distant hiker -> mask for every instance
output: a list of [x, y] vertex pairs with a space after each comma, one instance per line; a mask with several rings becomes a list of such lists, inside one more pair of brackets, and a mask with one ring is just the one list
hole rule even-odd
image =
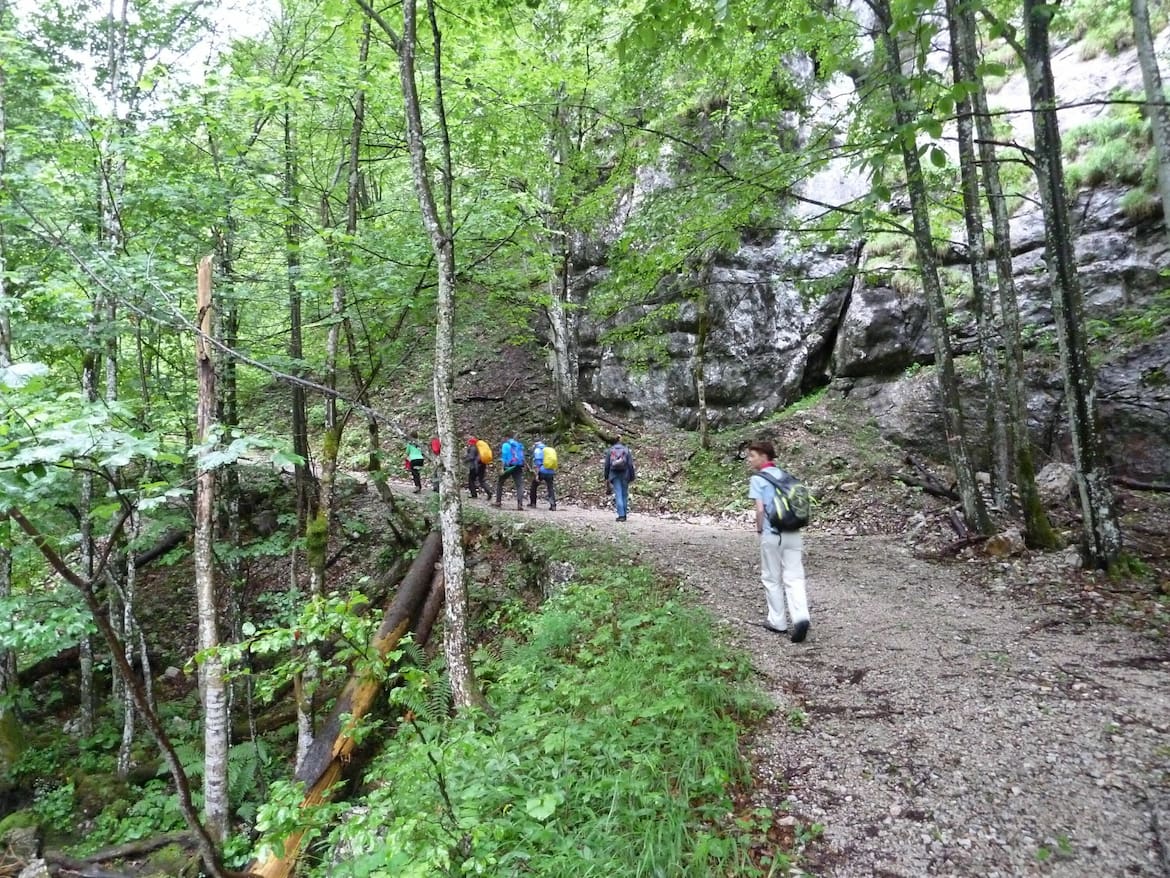
[[[468, 440], [467, 449], [463, 457], [468, 469], [468, 488], [472, 498], [477, 498], [477, 490], [482, 490], [490, 502], [493, 493], [485, 480], [487, 466], [491, 459], [490, 446], [472, 435]], [[487, 449], [487, 459], [485, 462], [481, 446]]]
[[419, 439], [417, 430], [410, 432], [406, 445], [406, 456], [408, 464], [415, 487], [414, 493], [419, 493], [421, 489], [421, 474], [425, 461], [425, 455], [418, 443]]
[[429, 443], [429, 447], [431, 455], [431, 480], [433, 492], [438, 493], [440, 488], [442, 463], [441, 465], [441, 443], [440, 439], [436, 437], [432, 437]]
[[791, 641], [797, 643], [804, 641], [810, 626], [802, 554], [802, 535], [798, 530], [778, 532], [769, 523], [776, 500], [776, 487], [760, 473], [766, 472], [779, 480], [781, 472], [774, 465], [775, 453], [773, 443], [766, 441], [755, 441], [748, 446], [747, 459], [753, 473], [749, 483], [749, 499], [755, 500], [755, 526], [760, 538], [761, 580], [764, 587], [768, 611], [764, 628], [780, 634], [788, 633], [787, 618], [792, 622]]
[[534, 469], [529, 489], [529, 507], [535, 507], [538, 484], [543, 481], [547, 487], [547, 496], [550, 511], [556, 511], [556, 497], [554, 483], [555, 472], [557, 467], [557, 456], [555, 450], [551, 446], [547, 446], [542, 442], [538, 442], [534, 445], [532, 458]]
[[502, 470], [497, 479], [495, 507], [501, 507], [505, 480], [511, 479], [515, 486], [517, 509], [524, 509], [522, 483], [525, 464], [523, 444], [516, 438], [514, 433], [509, 432], [501, 446], [500, 459]]
[[604, 465], [604, 477], [607, 483], [607, 490], [614, 493], [617, 522], [626, 522], [628, 509], [628, 487], [635, 480], [636, 474], [634, 460], [629, 448], [622, 443], [621, 437], [617, 436], [614, 443], [605, 454]]

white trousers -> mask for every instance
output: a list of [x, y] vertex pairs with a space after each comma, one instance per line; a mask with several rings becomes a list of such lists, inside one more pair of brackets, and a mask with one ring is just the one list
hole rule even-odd
[[775, 534], [767, 529], [760, 537], [761, 575], [768, 607], [768, 624], [779, 629], [788, 629], [787, 618], [794, 624], [809, 619], [802, 554], [803, 539], [800, 531]]

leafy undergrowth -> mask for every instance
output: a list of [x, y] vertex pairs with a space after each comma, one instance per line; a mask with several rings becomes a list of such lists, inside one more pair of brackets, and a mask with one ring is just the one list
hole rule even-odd
[[[540, 532], [537, 540], [557, 562], [561, 582], [538, 612], [522, 617], [495, 646], [477, 651], [477, 670], [492, 710], [449, 720], [436, 709], [432, 693], [441, 668], [420, 669], [396, 698], [407, 717], [366, 770], [363, 795], [339, 811], [322, 812], [315, 876], [430, 876], [448, 874], [746, 876], [767, 874], [793, 854], [770, 843], [771, 822], [760, 815], [737, 819], [730, 790], [750, 779], [738, 742], [744, 730], [768, 709], [763, 697], [750, 682], [748, 661], [718, 642], [710, 618], [666, 586], [653, 573], [593, 545], [575, 545], [563, 534]], [[274, 803], [260, 817], [272, 829], [269, 844], [293, 827], [281, 822], [290, 813]]]

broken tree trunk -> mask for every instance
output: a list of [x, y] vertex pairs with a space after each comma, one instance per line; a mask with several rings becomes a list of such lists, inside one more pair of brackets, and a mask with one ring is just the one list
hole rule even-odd
[[[329, 718], [315, 737], [294, 777], [304, 784], [305, 792], [301, 808], [310, 807], [327, 801], [357, 745], [353, 731], [370, 710], [380, 691], [381, 683], [371, 676], [353, 675], [338, 699]], [[372, 640], [371, 646], [383, 660], [419, 622], [441, 552], [441, 536], [437, 530], [427, 536], [415, 560], [383, 617], [382, 623]], [[283, 853], [251, 864], [247, 871], [260, 878], [289, 878], [299, 855], [303, 832], [296, 832], [285, 839]]]

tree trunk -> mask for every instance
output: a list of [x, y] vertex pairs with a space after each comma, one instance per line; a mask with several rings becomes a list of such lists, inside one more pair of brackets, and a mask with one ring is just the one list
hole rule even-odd
[[125, 647], [118, 639], [102, 606], [93, 591], [92, 579], [85, 579], [69, 568], [44, 535], [17, 509], [10, 509], [5, 512], [30, 538], [54, 571], [76, 588], [83, 598], [92, 620], [105, 641], [110, 653], [115, 670], [125, 681], [135, 706], [163, 756], [175, 784], [180, 812], [195, 835], [205, 867], [212, 878], [226, 878], [216, 847], [199, 819], [193, 804], [189, 780], [176, 751], [126, 658]]
[[[329, 800], [358, 745], [354, 732], [360, 730], [362, 720], [372, 708], [381, 688], [378, 677], [358, 671], [351, 677], [296, 772], [295, 779], [304, 784], [305, 794], [301, 807], [310, 807]], [[415, 560], [383, 616], [382, 624], [372, 639], [368, 653], [384, 660], [408, 631], [416, 630], [416, 642], [424, 646], [426, 641], [417, 632], [443, 541], [439, 535], [432, 532], [423, 543]], [[285, 838], [282, 853], [253, 862], [247, 871], [262, 878], [288, 878], [293, 872], [303, 839], [303, 832], [296, 832]]]
[[[291, 114], [287, 104], [283, 115], [284, 149], [284, 171], [283, 190], [286, 214], [285, 229], [285, 250], [290, 328], [289, 341], [289, 355], [294, 375], [300, 377], [303, 373], [302, 306], [299, 279], [301, 265], [300, 246], [301, 229], [297, 213], [299, 197], [298, 168]], [[306, 392], [304, 386], [295, 382], [291, 388], [291, 424], [294, 453], [300, 458], [294, 466], [297, 504], [297, 530], [307, 538], [316, 510], [316, 501], [309, 453]], [[313, 737], [312, 680], [297, 680], [298, 726], [296, 761], [299, 765]], [[290, 589], [295, 596], [298, 591], [298, 551], [295, 545], [290, 550]]]
[[[79, 545], [82, 575], [87, 581], [92, 581], [96, 557], [93, 533], [93, 524], [90, 514], [93, 504], [95, 475], [87, 468], [81, 472], [78, 506], [79, 510]], [[92, 642], [88, 635], [83, 635], [79, 643], [79, 667], [80, 679], [79, 731], [82, 737], [92, 736], [95, 728], [94, 656]], [[97, 359], [91, 343], [83, 357], [82, 380], [83, 395], [88, 403], [96, 403]], [[91, 318], [89, 337], [91, 341], [97, 330], [95, 323]]]
[[[0, 219], [0, 371], [11, 367], [11, 328], [9, 296], [7, 281], [7, 231], [4, 222]], [[17, 677], [16, 657], [12, 650], [4, 649], [0, 651], [0, 725], [19, 727], [7, 701], [15, 689]], [[6, 520], [0, 522], [0, 600], [11, 597], [12, 556], [11, 524]], [[0, 62], [0, 191], [7, 184], [7, 78], [4, 64]], [[0, 39], [6, 39], [9, 31], [9, 0], [0, 0]], [[7, 738], [7, 734], [0, 732], [0, 736]]]
[[709, 301], [707, 289], [712, 270], [712, 264], [708, 261], [700, 273], [698, 293], [695, 300], [697, 312], [697, 335], [693, 374], [696, 393], [698, 423], [701, 448], [710, 449], [710, 419], [707, 405], [705, 363], [707, 342], [710, 328], [709, 309]]
[[[198, 649], [205, 654], [199, 665], [200, 694], [203, 704], [204, 739], [204, 822], [211, 838], [221, 844], [227, 838], [229, 808], [227, 788], [228, 741], [230, 723], [222, 663], [215, 651], [219, 644], [218, 611], [214, 572], [213, 541], [215, 525], [215, 471], [200, 460], [197, 464], [195, 515], [194, 564], [198, 620]], [[201, 334], [196, 340], [196, 361], [198, 376], [197, 422], [197, 443], [202, 446], [211, 441], [215, 425], [214, 420], [216, 405], [215, 374], [210, 345]], [[204, 257], [199, 264], [197, 321], [202, 333], [209, 337], [213, 327], [211, 282], [211, 257]]]
[[[355, 96], [353, 121], [349, 146], [349, 162], [347, 189], [347, 209], [346, 230], [351, 242], [356, 237], [363, 186], [359, 159], [365, 119], [366, 90], [360, 87]], [[363, 379], [358, 365], [356, 344], [351, 320], [347, 308], [343, 318], [343, 324], [350, 364], [351, 376], [359, 403], [366, 407], [370, 407], [368, 387], [378, 369], [377, 365], [371, 364], [371, 378]], [[367, 470], [371, 472], [380, 469], [380, 437], [377, 419], [367, 415], [367, 441], [368, 455]], [[363, 20], [361, 42], [359, 52], [359, 67], [362, 81], [366, 79], [371, 32], [370, 19], [367, 15]]]
[[[1007, 407], [1008, 441], [1013, 453], [1014, 472], [1024, 526], [1026, 545], [1036, 549], [1055, 548], [1058, 542], [1036, 485], [1033, 453], [1027, 420], [1026, 389], [1020, 331], [1019, 308], [1014, 279], [1009, 216], [1001, 182], [995, 146], [996, 139], [988, 106], [986, 89], [982, 77], [974, 76], [973, 100], [983, 185], [991, 214], [1002, 332], [1004, 388]], [[964, 61], [964, 77], [971, 76], [980, 57], [976, 40], [977, 26], [972, 3], [960, 2], [956, 7], [960, 53]]]
[[1158, 187], [1163, 209], [1164, 228], [1170, 236], [1170, 109], [1167, 105], [1150, 24], [1147, 0], [1129, 0], [1138, 59], [1142, 72], [1146, 101], [1145, 110], [1150, 121], [1157, 164]]
[[969, 528], [978, 533], [987, 533], [990, 527], [985, 506], [980, 495], [967, 445], [950, 340], [945, 302], [939, 278], [930, 225], [928, 197], [918, 153], [911, 99], [902, 78], [901, 56], [888, 0], [872, 0], [871, 5], [881, 26], [882, 43], [886, 51], [889, 85], [910, 198], [917, 251], [935, 351], [935, 356], [944, 425], [951, 464], [954, 470], [964, 517]]
[[457, 440], [453, 411], [453, 348], [455, 271], [452, 199], [452, 165], [443, 98], [441, 70], [441, 35], [432, 5], [428, 4], [433, 40], [435, 129], [438, 133], [441, 153], [442, 215], [434, 196], [426, 152], [421, 107], [415, 77], [415, 52], [417, 37], [416, 0], [405, 0], [403, 7], [403, 34], [401, 38], [367, 0], [358, 0], [359, 5], [387, 35], [399, 57], [399, 70], [407, 127], [407, 140], [415, 192], [439, 271], [434, 382], [436, 413], [441, 449], [440, 521], [444, 554], [443, 566], [447, 595], [444, 646], [455, 706], [460, 709], [484, 703], [470, 661], [467, 631], [467, 602], [462, 527], [461, 491], [458, 482]]
[[1045, 223], [1045, 253], [1051, 285], [1053, 314], [1063, 372], [1070, 435], [1082, 508], [1082, 545], [1086, 566], [1108, 568], [1118, 559], [1121, 549], [1121, 536], [1100, 444], [1093, 368], [1089, 356], [1083, 316], [1083, 298], [1073, 250], [1073, 232], [1065, 196], [1060, 134], [1056, 113], [1056, 99], [1050, 61], [1049, 24], [1055, 8], [1032, 0], [1024, 0], [1023, 13], [1025, 32], [1024, 58], [1031, 99], [1036, 159], [1036, 175]]
[[[298, 164], [291, 112], [286, 105], [283, 116], [284, 162], [283, 194], [286, 216], [284, 229], [286, 270], [290, 330], [288, 352], [293, 373], [299, 378], [303, 375], [303, 346], [302, 305], [299, 281], [301, 270], [301, 228], [298, 215], [299, 201]], [[311, 485], [312, 479], [308, 433], [306, 393], [303, 385], [295, 382], [291, 388], [291, 422], [293, 449], [300, 459], [295, 465], [298, 518], [298, 529], [302, 531], [307, 520], [315, 511], [315, 491]]]
[[[968, 252], [977, 322], [982, 379], [986, 394], [985, 428], [991, 440], [990, 461], [993, 497], [997, 507], [1006, 512], [1013, 511], [1011, 452], [1008, 435], [1008, 419], [1002, 416], [1006, 408], [1005, 389], [999, 359], [999, 339], [995, 324], [995, 304], [988, 262], [974, 138], [971, 99], [964, 93], [957, 101], [957, 127], [961, 185]], [[950, 31], [952, 70], [956, 85], [975, 81], [975, 59], [968, 59], [962, 50], [957, 9], [958, 0], [945, 0]]]
[[559, 421], [567, 428], [577, 422], [580, 408], [577, 368], [575, 320], [570, 308], [569, 298], [572, 287], [572, 245], [570, 232], [565, 226], [564, 216], [557, 203], [565, 181], [561, 180], [565, 168], [571, 166], [571, 141], [569, 137], [565, 88], [563, 82], [558, 88], [550, 123], [548, 139], [548, 178], [543, 192], [545, 233], [551, 262], [548, 314], [549, 318], [553, 381]]

